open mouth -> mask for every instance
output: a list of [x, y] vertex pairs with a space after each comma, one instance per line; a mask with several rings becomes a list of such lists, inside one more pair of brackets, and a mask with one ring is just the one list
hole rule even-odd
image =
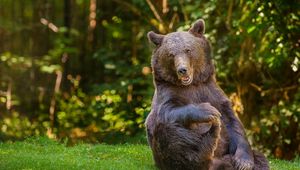
[[191, 84], [192, 80], [192, 76], [187, 75], [185, 76], [181, 76], [180, 78], [181, 82], [183, 85], [187, 85]]

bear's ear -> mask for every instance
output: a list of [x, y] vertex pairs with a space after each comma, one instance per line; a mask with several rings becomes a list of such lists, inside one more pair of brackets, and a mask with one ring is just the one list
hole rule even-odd
[[203, 35], [205, 32], [205, 23], [203, 19], [200, 19], [196, 21], [189, 30], [189, 33], [193, 34], [193, 35], [198, 37]]
[[150, 41], [157, 46], [160, 45], [161, 45], [162, 41], [164, 37], [164, 35], [159, 34], [155, 33], [152, 31], [150, 31], [150, 33], [149, 31], [147, 35], [149, 40]]

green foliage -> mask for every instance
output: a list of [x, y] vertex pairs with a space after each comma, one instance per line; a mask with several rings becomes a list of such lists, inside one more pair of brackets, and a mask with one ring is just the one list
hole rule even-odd
[[[126, 112], [127, 107], [131, 104], [125, 100], [120, 96], [125, 92], [121, 89], [118, 93], [116, 90], [106, 90], [110, 88], [104, 88], [104, 91], [97, 92], [97, 95], [88, 95], [79, 88], [79, 77], [75, 78], [69, 77], [73, 85], [71, 93], [69, 94], [57, 96], [58, 105], [57, 116], [57, 124], [55, 128], [56, 133], [60, 134], [60, 138], [65, 136], [75, 138], [81, 137], [86, 138], [91, 138], [90, 141], [99, 141], [114, 142], [114, 140], [104, 138], [111, 133], [121, 132], [117, 134], [125, 137], [135, 135], [139, 130], [144, 128], [144, 120], [147, 114], [150, 110], [150, 103], [146, 103], [136, 106], [132, 112]], [[81, 131], [78, 135], [74, 130]], [[91, 137], [92, 134], [98, 138]], [[81, 130], [77, 129], [75, 128], [83, 129]]]
[[[275, 150], [275, 156], [281, 156], [285, 152], [293, 153], [293, 150], [289, 149], [297, 146], [299, 142], [299, 138], [295, 137], [300, 135], [300, 122], [299, 124], [300, 112], [299, 106], [300, 104], [300, 93], [298, 92], [295, 97], [294, 101], [290, 103], [283, 100], [280, 100], [278, 104], [272, 106], [270, 110], [262, 110], [261, 113], [263, 115], [268, 115], [256, 122], [253, 122], [252, 127], [254, 128], [250, 131], [251, 137], [252, 135], [255, 141], [262, 141], [265, 143], [269, 143], [268, 148], [271, 148], [271, 150]], [[276, 134], [276, 141], [274, 138], [272, 134]], [[270, 152], [270, 150], [267, 151]]]
[[1, 126], [1, 130], [2, 134], [0, 134], [0, 138], [3, 137], [4, 134], [12, 138], [19, 138], [25, 136], [41, 135], [40, 134], [40, 130], [41, 126], [38, 125], [38, 122], [30, 122], [28, 118], [20, 116], [19, 113], [15, 112], [13, 112], [10, 117], [7, 117], [0, 121]]

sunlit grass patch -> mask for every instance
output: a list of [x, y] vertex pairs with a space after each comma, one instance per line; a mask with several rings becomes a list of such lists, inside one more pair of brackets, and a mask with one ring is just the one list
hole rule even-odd
[[[85, 169], [90, 170], [94, 169], [113, 170], [155, 170], [155, 168], [150, 149], [147, 145], [134, 145], [130, 144], [116, 145], [96, 144], [98, 145], [82, 144], [71, 147], [68, 147], [55, 141], [44, 138], [31, 138], [22, 142], [6, 143], [0, 143], [0, 169], [12, 170], [21, 169], [41, 169], [45, 170], [50, 169], [74, 169], [83, 170]], [[286, 161], [275, 159], [270, 159], [271, 169], [278, 170], [300, 170], [300, 160], [296, 159], [293, 161]]]

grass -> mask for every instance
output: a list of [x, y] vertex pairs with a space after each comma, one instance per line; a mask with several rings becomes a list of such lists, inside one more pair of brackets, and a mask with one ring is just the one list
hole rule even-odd
[[300, 170], [300, 159], [298, 158], [292, 161], [288, 161], [276, 159], [269, 159], [270, 167], [271, 165], [271, 170]]
[[[122, 145], [108, 145], [102, 144], [94, 145], [82, 144], [71, 147], [67, 147], [64, 145], [46, 138], [30, 138], [22, 142], [8, 143], [0, 143], [0, 169], [10, 170], [25, 169], [41, 169], [45, 170], [50, 169], [66, 169], [70, 170], [74, 169], [83, 170], [93, 170], [91, 169], [104, 170], [155, 170], [155, 169], [150, 149], [145, 145], [132, 145], [128, 144]], [[300, 159], [295, 160], [290, 162], [276, 159], [271, 159], [270, 161], [271, 169], [278, 170], [300, 170]]]

